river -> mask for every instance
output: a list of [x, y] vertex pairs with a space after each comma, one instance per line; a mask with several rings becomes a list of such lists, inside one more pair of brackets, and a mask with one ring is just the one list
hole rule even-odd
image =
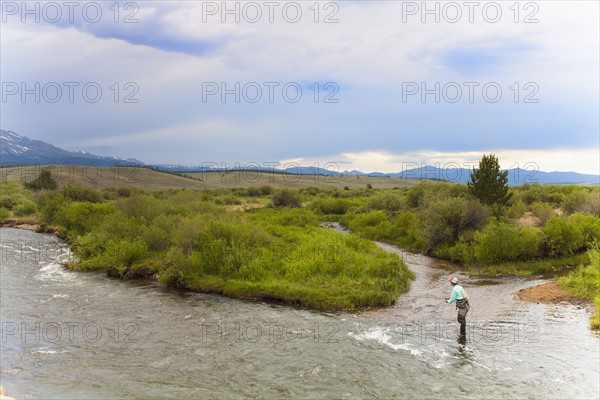
[[383, 243], [378, 245], [401, 255], [417, 276], [409, 292], [401, 297], [395, 306], [371, 311], [326, 313], [276, 304], [242, 301], [218, 296], [170, 290], [150, 282], [129, 282], [108, 278], [103, 274], [66, 271], [60, 264], [71, 256], [66, 244], [54, 236], [9, 228], [0, 228], [1, 262], [0, 289], [2, 336], [0, 366], [1, 383], [8, 395], [18, 398], [205, 398], [234, 399], [311, 398], [334, 399], [357, 398], [459, 398], [598, 399], [600, 395], [600, 340], [589, 328], [588, 311], [576, 307], [526, 303], [513, 298], [517, 290], [539, 282], [517, 278], [504, 278], [483, 282], [460, 275], [471, 299], [466, 343], [457, 340], [456, 310], [443, 302], [450, 291], [448, 276], [460, 272], [452, 265], [419, 255], [410, 254]]

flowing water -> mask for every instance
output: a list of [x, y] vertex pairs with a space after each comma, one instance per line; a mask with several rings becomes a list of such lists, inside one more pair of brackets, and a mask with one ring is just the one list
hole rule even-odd
[[442, 300], [451, 292], [446, 278], [457, 272], [454, 266], [422, 256], [405, 253], [389, 245], [378, 245], [401, 255], [417, 276], [410, 290], [393, 307], [357, 313], [326, 313], [274, 304], [241, 301], [217, 296], [168, 290], [150, 282], [127, 282], [108, 278], [103, 274], [65, 271], [61, 265], [70, 255], [67, 245], [53, 236], [3, 227], [0, 231], [1, 259], [1, 383], [9, 395], [18, 398], [265, 398], [314, 398], [333, 399], [356, 398], [459, 398], [598, 399], [600, 395], [600, 340], [589, 328], [588, 311], [575, 307], [525, 303], [514, 298], [515, 291], [539, 282], [508, 278], [479, 282], [466, 276], [463, 283], [471, 299], [466, 342], [457, 339], [456, 310]]

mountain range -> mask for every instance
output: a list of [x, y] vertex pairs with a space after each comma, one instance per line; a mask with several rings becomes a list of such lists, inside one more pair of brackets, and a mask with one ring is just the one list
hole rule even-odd
[[[84, 152], [73, 152], [65, 150], [39, 140], [34, 140], [21, 136], [14, 132], [0, 129], [0, 162], [2, 166], [26, 165], [64, 164], [108, 166], [137, 164], [171, 172], [185, 172], [214, 170], [214, 168], [205, 166], [190, 166], [159, 164], [147, 165], [143, 162], [133, 158], [127, 159], [99, 156]], [[471, 170], [467, 168], [442, 168], [435, 166], [424, 165], [393, 173], [372, 172], [368, 173], [356, 170], [339, 172], [321, 168], [311, 167], [297, 167], [282, 169], [256, 168], [259, 170], [304, 175], [340, 175], [427, 179], [464, 183], [468, 182]], [[508, 170], [509, 186], [520, 185], [525, 183], [556, 184], [577, 184], [600, 185], [600, 175], [584, 174], [573, 172], [546, 172], [533, 169], [514, 168]]]
[[107, 157], [99, 156], [84, 152], [73, 152], [62, 149], [42, 141], [29, 139], [14, 132], [5, 130], [0, 130], [0, 158], [2, 166], [12, 165], [16, 164], [23, 165], [68, 164], [75, 165], [86, 165], [109, 166], [129, 164], [144, 165], [144, 163], [135, 159], [123, 159], [115, 157]]

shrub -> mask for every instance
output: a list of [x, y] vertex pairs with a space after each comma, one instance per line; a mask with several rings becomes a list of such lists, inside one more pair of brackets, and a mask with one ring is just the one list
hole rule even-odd
[[482, 206], [476, 201], [470, 201], [466, 199], [454, 197], [430, 202], [427, 207], [420, 211], [421, 223], [424, 234], [428, 241], [430, 248], [435, 248], [438, 244], [455, 242], [463, 230], [467, 228], [478, 228], [482, 227], [487, 217], [486, 213]]
[[131, 190], [128, 188], [118, 188], [117, 191], [118, 196], [121, 197], [129, 197], [131, 194]]
[[115, 273], [123, 277], [127, 276], [131, 266], [136, 262], [141, 260], [147, 256], [147, 246], [141, 239], [135, 239], [122, 238], [118, 240], [110, 239], [104, 243], [102, 251], [97, 252], [95, 256], [89, 257], [81, 262], [81, 269], [105, 270], [110, 273]]
[[367, 213], [353, 215], [351, 218], [346, 220], [347, 227], [353, 232], [357, 232], [363, 237], [374, 240], [381, 240], [390, 237], [389, 233], [391, 229], [392, 225], [383, 211], [372, 211]]
[[349, 200], [345, 199], [326, 197], [328, 198], [319, 199], [314, 202], [312, 206], [316, 210], [324, 214], [334, 214], [341, 215], [346, 213], [353, 203]]
[[476, 243], [474, 253], [476, 258], [480, 263], [489, 264], [495, 264], [506, 261], [513, 261], [517, 259], [519, 254], [519, 239], [515, 227], [505, 223], [492, 223], [487, 226], [483, 232], [475, 232], [474, 239]]
[[567, 221], [573, 224], [578, 227], [581, 232], [583, 236], [583, 247], [586, 249], [590, 249], [596, 242], [600, 242], [600, 218], [594, 215], [578, 213], [574, 213], [567, 218]]
[[59, 224], [66, 230], [65, 234], [70, 237], [80, 236], [95, 229], [103, 221], [106, 216], [116, 211], [113, 205], [108, 203], [98, 204], [87, 202], [75, 202], [66, 204], [58, 210], [53, 219], [54, 222]]
[[524, 215], [527, 210], [527, 208], [525, 204], [521, 199], [517, 199], [510, 207], [507, 211], [506, 214], [509, 218], [515, 219], [519, 219], [520, 218]]
[[143, 218], [148, 221], [152, 221], [161, 211], [161, 201], [152, 196], [142, 193], [135, 193], [128, 197], [124, 197], [117, 200], [114, 203], [119, 210], [125, 215], [130, 217]]
[[311, 186], [303, 189], [301, 189], [301, 193], [311, 196], [315, 196], [319, 194], [322, 191], [317, 187]]
[[144, 229], [143, 239], [147, 246], [149, 250], [156, 251], [161, 251], [166, 250], [171, 246], [171, 241], [169, 233], [163, 229], [158, 226], [151, 226]]
[[562, 207], [565, 212], [569, 214], [582, 211], [584, 205], [588, 199], [588, 194], [580, 190], [569, 193], [567, 196], [566, 194]]
[[368, 207], [375, 210], [384, 210], [389, 212], [393, 212], [398, 211], [403, 208], [403, 202], [401, 197], [393, 193], [386, 192], [378, 194], [371, 198], [368, 203]]
[[93, 189], [88, 187], [77, 184], [67, 184], [61, 191], [65, 198], [78, 202], [82, 202], [99, 203], [103, 201], [101, 194]]
[[21, 216], [30, 215], [36, 212], [36, 204], [29, 200], [23, 200], [22, 202], [15, 207], [13, 211], [16, 216]]
[[261, 191], [259, 188], [255, 187], [248, 187], [246, 191], [246, 195], [250, 197], [256, 197], [261, 196]]
[[57, 182], [53, 179], [49, 170], [43, 169], [40, 173], [39, 177], [32, 181], [24, 184], [26, 187], [33, 190], [42, 190], [40, 189], [49, 190], [55, 190], [57, 187]]
[[573, 254], [582, 247], [584, 241], [584, 237], [580, 229], [571, 221], [558, 217], [553, 217], [548, 220], [546, 225], [542, 230], [544, 233], [546, 238], [545, 243], [547, 254], [553, 257]]
[[57, 213], [63, 206], [70, 202], [69, 200], [66, 200], [62, 193], [58, 192], [58, 193], [44, 193], [40, 199], [40, 208], [42, 219], [46, 223], [50, 224], [54, 223], [54, 220]]
[[518, 229], [518, 260], [528, 260], [537, 258], [541, 256], [541, 252], [544, 240], [544, 236], [542, 232], [539, 228], [523, 227]]
[[553, 208], [550, 204], [538, 201], [535, 201], [530, 207], [535, 216], [539, 218], [543, 227], [549, 219], [555, 214]]
[[267, 196], [273, 194], [274, 190], [271, 186], [265, 185], [260, 187], [260, 192], [262, 196]]
[[9, 220], [11, 214], [9, 210], [3, 207], [0, 207], [0, 223], [4, 223]]
[[275, 207], [301, 207], [301, 202], [297, 193], [298, 192], [288, 189], [282, 189], [275, 192], [272, 199]]

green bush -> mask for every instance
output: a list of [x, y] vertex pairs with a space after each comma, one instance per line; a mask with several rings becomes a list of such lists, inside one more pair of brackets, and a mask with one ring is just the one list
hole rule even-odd
[[475, 256], [478, 262], [485, 264], [495, 264], [507, 261], [513, 261], [517, 259], [519, 255], [519, 238], [515, 227], [506, 223], [492, 223], [487, 226], [483, 232], [475, 232], [474, 239], [476, 243], [474, 251]]
[[518, 260], [529, 260], [539, 258], [542, 254], [542, 249], [544, 241], [544, 236], [542, 232], [539, 228], [523, 227], [518, 229]]
[[341, 215], [346, 214], [348, 210], [354, 203], [347, 199], [327, 197], [325, 198], [320, 198], [314, 201], [311, 206], [315, 210], [321, 213], [326, 215], [331, 214]]
[[262, 196], [268, 196], [272, 194], [273, 194], [274, 190], [273, 187], [266, 185], [260, 187], [260, 192]]
[[4, 223], [8, 221], [11, 215], [11, 212], [7, 209], [3, 207], [0, 207], [0, 223]]
[[583, 214], [578, 212], [569, 216], [567, 219], [568, 222], [576, 226], [581, 232], [583, 236], [583, 240], [582, 247], [585, 249], [590, 249], [595, 243], [600, 242], [600, 219], [598, 216], [590, 214]]
[[73, 203], [68, 203], [59, 209], [54, 218], [53, 221], [64, 228], [64, 232], [68, 237], [73, 238], [80, 236], [97, 228], [109, 214], [114, 213], [116, 210], [112, 204], [99, 204], [87, 202], [75, 202]]
[[525, 213], [527, 210], [527, 208], [525, 204], [522, 199], [517, 199], [508, 209], [506, 213], [507, 216], [512, 219], [518, 219], [522, 217]]
[[357, 233], [366, 238], [373, 240], [383, 240], [389, 237], [389, 233], [391, 229], [392, 225], [383, 211], [371, 211], [371, 212], [353, 215], [349, 218], [344, 219], [344, 222], [349, 230]]
[[577, 212], [582, 212], [586, 203], [587, 203], [589, 194], [583, 191], [576, 191], [570, 193], [566, 195], [564, 201], [562, 205], [563, 210], [568, 214], [571, 214]]
[[376, 195], [368, 201], [368, 208], [375, 210], [382, 210], [392, 212], [398, 211], [404, 207], [404, 203], [402, 198], [396, 194], [387, 192], [385, 192]]
[[49, 170], [43, 169], [40, 173], [39, 177], [32, 181], [24, 184], [26, 185], [24, 186], [32, 190], [55, 190], [57, 187], [57, 182], [53, 179]]
[[[99, 270], [103, 270], [123, 277], [127, 276], [131, 268], [135, 263], [144, 259], [148, 254], [148, 250], [146, 245], [141, 239], [132, 239], [122, 238], [117, 240], [110, 239], [102, 244], [102, 251], [94, 251], [95, 255], [87, 257], [80, 262], [80, 269]], [[82, 245], [78, 249], [78, 254], [83, 254], [84, 250]]]
[[466, 199], [462, 198], [449, 198], [430, 202], [427, 207], [421, 211], [421, 225], [424, 231], [424, 236], [427, 238], [429, 247], [433, 249], [439, 244], [455, 242], [463, 230], [467, 228], [472, 228], [481, 226], [486, 217], [482, 207], [476, 205], [477, 203], [470, 202]]
[[118, 188], [117, 191], [117, 195], [120, 197], [129, 197], [131, 194], [131, 189], [127, 188]]
[[246, 189], [246, 195], [250, 197], [257, 197], [261, 196], [261, 192], [259, 188], [255, 187], [250, 187]]
[[550, 204], [538, 201], [532, 203], [530, 207], [534, 215], [539, 218], [542, 226], [544, 226], [549, 219], [555, 214], [553, 208]]
[[4, 208], [8, 210], [11, 210], [18, 204], [18, 200], [11, 196], [3, 196], [1, 197], [0, 198], [0, 207]]
[[22, 216], [34, 214], [37, 210], [36, 204], [33, 202], [29, 200], [24, 200], [13, 209], [15, 216]]
[[63, 194], [59, 192], [59, 193], [44, 193], [40, 199], [40, 205], [42, 220], [47, 223], [50, 224], [54, 223], [54, 220], [57, 213], [63, 206], [70, 202], [70, 200], [66, 200]]
[[84, 186], [77, 184], [67, 184], [61, 191], [64, 197], [73, 201], [80, 202], [99, 203], [103, 201], [101, 193], [96, 191], [90, 187]]
[[297, 193], [298, 192], [288, 189], [282, 189], [275, 192], [272, 199], [275, 207], [301, 207], [301, 202]]
[[148, 221], [152, 221], [155, 217], [161, 213], [162, 202], [151, 195], [143, 193], [134, 193], [127, 197], [120, 198], [114, 202], [115, 206], [126, 216], [137, 218], [144, 218]]
[[584, 243], [584, 237], [580, 228], [571, 221], [558, 217], [551, 217], [542, 230], [546, 238], [545, 243], [547, 254], [552, 257], [574, 254], [578, 249], [581, 249]]
[[16, 211], [20, 206], [25, 205], [20, 212], [26, 212], [26, 214], [20, 214], [25, 215], [29, 214], [28, 209], [33, 200], [33, 193], [23, 185], [17, 183], [7, 182], [3, 183], [0, 183], [0, 207], [4, 208], [10, 211]]

